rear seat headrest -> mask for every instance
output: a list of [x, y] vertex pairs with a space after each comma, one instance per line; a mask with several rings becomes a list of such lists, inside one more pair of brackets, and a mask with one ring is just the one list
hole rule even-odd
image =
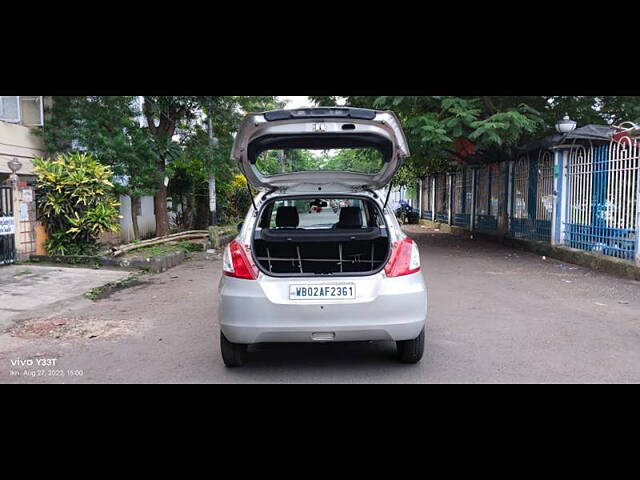
[[299, 224], [299, 217], [297, 209], [295, 206], [282, 206], [277, 209], [276, 218], [276, 226], [279, 228], [297, 228]]
[[360, 207], [342, 207], [340, 211], [339, 221], [336, 228], [362, 228], [362, 216]]

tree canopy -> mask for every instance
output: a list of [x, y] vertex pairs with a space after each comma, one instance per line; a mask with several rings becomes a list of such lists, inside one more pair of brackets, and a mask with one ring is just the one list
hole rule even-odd
[[[239, 169], [229, 160], [234, 134], [245, 112], [282, 108], [284, 104], [272, 96], [144, 96], [142, 103], [137, 96], [54, 96], [50, 117], [43, 131], [46, 149], [51, 154], [79, 151], [90, 153], [102, 163], [110, 166], [117, 180], [114, 184], [117, 191], [131, 196], [154, 195], [157, 235], [168, 233], [167, 188], [193, 211], [189, 214], [189, 227], [200, 218], [200, 226], [206, 226], [207, 194], [207, 180], [212, 173], [220, 184], [219, 193], [225, 206], [231, 190], [237, 190], [238, 182], [232, 183]], [[213, 132], [217, 142], [210, 146], [206, 122], [208, 117], [212, 118]], [[133, 211], [134, 229], [137, 214]], [[206, 213], [198, 216], [197, 211]]]
[[500, 160], [509, 158], [517, 147], [529, 141], [553, 133], [555, 123], [566, 114], [582, 125], [590, 123], [619, 123], [626, 120], [640, 122], [640, 98], [631, 96], [465, 96], [312, 96], [317, 105], [336, 105], [341, 98], [350, 106], [394, 111], [399, 116], [408, 138], [411, 155], [396, 179], [401, 183], [406, 183], [424, 175], [444, 169], [453, 161], [464, 161], [474, 157], [486, 160]]
[[[53, 107], [42, 133], [49, 154], [85, 151], [110, 168], [116, 178], [115, 189], [134, 198], [144, 195], [154, 195], [158, 236], [168, 232], [168, 197], [172, 202], [178, 228], [201, 228], [207, 225], [208, 199], [208, 181], [215, 179], [217, 200], [224, 220], [233, 220], [249, 201], [248, 191], [236, 164], [230, 158], [234, 135], [245, 113], [283, 108], [285, 103], [273, 96], [54, 96]], [[456, 162], [486, 162], [511, 158], [516, 149], [529, 141], [553, 133], [555, 123], [567, 113], [581, 125], [640, 121], [640, 97], [623, 96], [311, 96], [316, 105], [330, 106], [345, 102], [350, 106], [394, 111], [398, 115], [408, 139], [411, 155], [393, 181], [406, 185], [427, 174], [442, 171]], [[373, 171], [379, 167], [375, 152], [361, 150], [321, 151], [295, 150], [263, 152], [258, 165], [267, 174], [316, 169], [362, 171]], [[210, 118], [215, 141], [211, 143], [208, 128]], [[134, 231], [136, 214], [133, 210]]]

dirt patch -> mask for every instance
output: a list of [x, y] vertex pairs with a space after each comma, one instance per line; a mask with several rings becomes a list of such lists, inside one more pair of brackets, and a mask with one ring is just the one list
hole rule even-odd
[[50, 338], [63, 340], [96, 339], [111, 338], [135, 333], [139, 328], [130, 321], [122, 320], [106, 320], [95, 317], [53, 317], [49, 318], [28, 320], [20, 323], [9, 332], [12, 337], [27, 339]]

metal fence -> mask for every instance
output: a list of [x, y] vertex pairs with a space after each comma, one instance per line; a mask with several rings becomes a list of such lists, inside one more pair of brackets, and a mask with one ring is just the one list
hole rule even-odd
[[567, 246], [628, 260], [633, 259], [638, 247], [638, 189], [640, 170], [640, 148], [635, 140], [624, 136], [619, 142], [613, 140], [609, 145], [589, 146], [577, 145], [570, 153], [566, 171], [567, 207], [564, 242]]
[[498, 204], [499, 164], [490, 164], [478, 169], [476, 181], [476, 192], [475, 225], [478, 230], [493, 232], [497, 230], [498, 222]]
[[466, 167], [459, 167], [452, 178], [454, 195], [452, 201], [453, 216], [452, 221], [455, 226], [468, 227], [470, 224], [473, 196], [472, 198], [472, 187], [473, 169]]
[[529, 154], [522, 155], [514, 162], [512, 170], [512, 182], [513, 188], [511, 202], [511, 210], [509, 218], [509, 233], [515, 238], [544, 241], [550, 241], [551, 235], [551, 218], [553, 207], [553, 157], [550, 151], [539, 151], [537, 156]]
[[4, 186], [0, 185], [0, 265], [9, 264], [14, 262], [16, 257], [15, 246], [15, 233], [10, 233], [15, 231], [15, 226], [13, 212], [13, 196], [12, 188], [8, 186]]
[[448, 175], [444, 174], [436, 175], [435, 201], [436, 221], [443, 222], [448, 222], [449, 218], [449, 194]]
[[431, 177], [425, 177], [422, 182], [422, 218], [432, 219], [433, 213], [433, 182]]
[[[640, 146], [635, 138], [624, 137], [605, 144], [585, 143], [559, 146], [557, 158], [553, 150], [544, 149], [521, 155], [508, 164], [489, 164], [477, 166], [459, 166], [455, 172], [427, 177], [423, 182], [423, 216], [427, 218], [469, 229], [505, 234], [515, 238], [547, 242], [552, 242], [552, 222], [555, 226], [553, 243], [627, 260], [635, 260], [640, 264], [639, 240], [640, 232]], [[564, 173], [559, 169], [564, 165]]]

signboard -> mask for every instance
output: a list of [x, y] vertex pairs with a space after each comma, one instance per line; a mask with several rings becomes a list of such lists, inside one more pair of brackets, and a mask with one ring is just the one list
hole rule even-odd
[[32, 202], [33, 200], [33, 190], [31, 189], [26, 189], [22, 190], [22, 201], [26, 203]]
[[27, 203], [20, 203], [20, 220], [23, 221], [29, 221], [29, 207]]
[[0, 235], [15, 235], [15, 221], [13, 217], [0, 217]]

